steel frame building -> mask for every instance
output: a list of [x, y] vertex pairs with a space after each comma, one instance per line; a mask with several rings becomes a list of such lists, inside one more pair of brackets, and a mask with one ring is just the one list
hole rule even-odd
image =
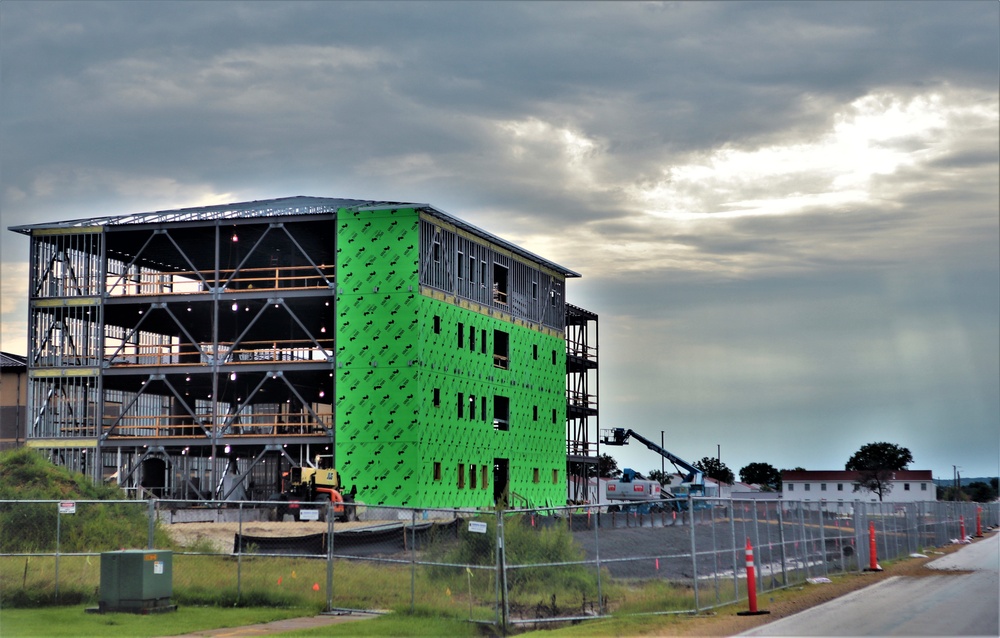
[[578, 466], [596, 461], [596, 354], [597, 315], [565, 303], [565, 281], [580, 275], [426, 204], [292, 196], [282, 199], [12, 227], [30, 238], [28, 396], [26, 444], [44, 452], [54, 461], [103, 481], [113, 478], [138, 496], [264, 500], [280, 490], [288, 467], [311, 464], [315, 454], [331, 454], [347, 485], [356, 487], [361, 502], [418, 507], [452, 507], [560, 503], [566, 498], [567, 453]]

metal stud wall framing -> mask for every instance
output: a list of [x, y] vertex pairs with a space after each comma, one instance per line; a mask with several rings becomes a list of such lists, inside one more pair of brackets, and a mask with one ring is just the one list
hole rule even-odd
[[421, 253], [420, 283], [461, 299], [465, 299], [490, 309], [509, 314], [512, 318], [562, 331], [565, 320], [565, 281], [546, 269], [526, 263], [523, 258], [463, 231], [433, 219], [425, 218], [421, 220], [420, 245]]

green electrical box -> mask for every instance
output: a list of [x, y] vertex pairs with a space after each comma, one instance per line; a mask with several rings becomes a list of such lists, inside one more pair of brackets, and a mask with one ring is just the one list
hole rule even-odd
[[99, 612], [127, 612], [143, 614], [176, 610], [176, 606], [171, 604], [172, 588], [172, 552], [161, 550], [122, 550], [122, 551], [102, 553], [99, 604]]

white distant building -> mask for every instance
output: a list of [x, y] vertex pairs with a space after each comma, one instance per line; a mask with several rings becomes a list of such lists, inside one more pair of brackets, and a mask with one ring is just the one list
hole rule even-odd
[[[825, 501], [829, 503], [843, 502], [848, 504], [854, 501], [879, 502], [878, 494], [864, 488], [855, 489], [860, 476], [860, 472], [854, 471], [820, 470], [816, 471], [782, 471], [782, 498], [787, 500], [806, 501]], [[883, 497], [883, 502], [892, 503], [907, 503], [937, 500], [937, 494], [931, 470], [900, 470], [894, 472], [890, 481], [891, 487]]]

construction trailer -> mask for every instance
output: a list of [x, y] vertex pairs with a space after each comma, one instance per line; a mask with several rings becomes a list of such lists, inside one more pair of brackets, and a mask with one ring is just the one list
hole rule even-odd
[[294, 197], [271, 200], [11, 227], [30, 238], [28, 389], [26, 443], [61, 464], [100, 480], [114, 480], [137, 497], [264, 500], [280, 490], [290, 468], [308, 466], [316, 455], [332, 455], [345, 484], [356, 487], [358, 502], [415, 507], [470, 507], [563, 503], [567, 494], [567, 458], [596, 467], [596, 348], [596, 315], [565, 303], [566, 280], [580, 275], [429, 205], [327, 198]]

